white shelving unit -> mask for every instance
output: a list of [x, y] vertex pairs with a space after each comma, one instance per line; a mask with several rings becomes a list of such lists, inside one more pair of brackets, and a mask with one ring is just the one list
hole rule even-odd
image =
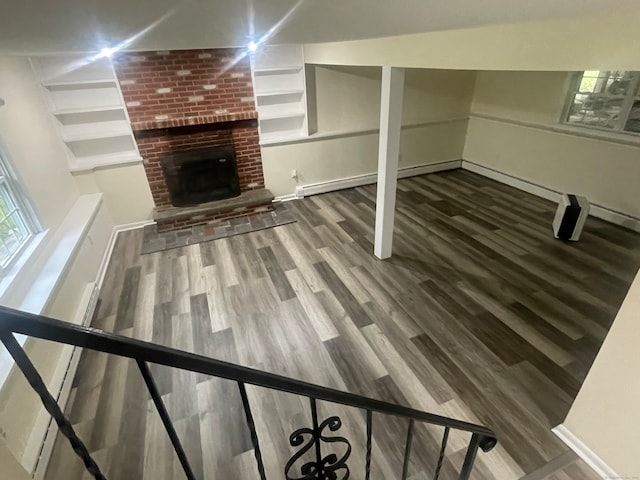
[[305, 86], [305, 72], [302, 45], [274, 45], [260, 47], [252, 59], [252, 70], [261, 141], [262, 144], [297, 139], [308, 136], [307, 104]]
[[66, 56], [49, 56], [33, 58], [33, 67], [45, 90], [53, 115], [60, 130], [61, 137], [68, 149], [69, 169], [73, 171], [91, 170], [97, 167], [135, 162], [141, 160], [113, 66], [108, 58], [88, 62], [86, 58]]

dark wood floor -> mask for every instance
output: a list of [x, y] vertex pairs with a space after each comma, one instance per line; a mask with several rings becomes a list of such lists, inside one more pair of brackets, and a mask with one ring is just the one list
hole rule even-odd
[[[462, 170], [400, 180], [393, 257], [382, 262], [371, 256], [375, 203], [375, 185], [308, 198], [287, 204], [299, 222], [276, 228], [140, 257], [141, 230], [120, 234], [102, 290], [95, 327], [318, 383], [488, 425], [497, 432], [500, 444], [492, 453], [480, 455], [474, 479], [514, 480], [563, 454], [568, 449], [549, 430], [563, 420], [603, 340], [640, 263], [640, 235], [590, 217], [580, 243], [566, 243], [553, 239], [550, 226], [555, 206], [549, 202]], [[114, 357], [84, 352], [67, 413], [111, 480], [183, 478], [134, 363]], [[235, 384], [165, 368], [154, 368], [156, 378], [198, 478], [258, 478]], [[308, 403], [293, 396], [251, 388], [249, 392], [270, 478], [282, 478], [282, 465], [293, 452], [286, 442], [292, 430], [309, 424]], [[399, 478], [405, 422], [374, 416], [374, 478]], [[362, 412], [322, 404], [321, 413], [339, 413], [344, 421], [343, 432], [353, 440], [352, 478], [362, 478], [364, 427]], [[416, 479], [431, 478], [441, 430], [419, 428], [410, 473]], [[65, 443], [57, 441], [48, 480], [82, 478], [81, 466]], [[452, 435], [443, 478], [453, 478], [463, 459], [466, 436]]]

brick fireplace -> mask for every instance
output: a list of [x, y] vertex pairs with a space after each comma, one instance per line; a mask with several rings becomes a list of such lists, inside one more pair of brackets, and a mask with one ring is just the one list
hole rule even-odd
[[[123, 53], [114, 58], [115, 68], [156, 207], [153, 214], [160, 231], [173, 230], [251, 214], [271, 208], [272, 195], [264, 186], [258, 130], [250, 65], [247, 57], [241, 58], [241, 49], [209, 49], [200, 50]], [[237, 170], [240, 195], [227, 199], [185, 207], [172, 204], [166, 173], [167, 158], [222, 146], [227, 152], [231, 150]]]

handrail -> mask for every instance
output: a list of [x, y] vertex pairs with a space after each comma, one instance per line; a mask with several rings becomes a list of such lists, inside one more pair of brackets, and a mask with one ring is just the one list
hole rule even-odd
[[262, 371], [156, 344], [106, 332], [95, 328], [81, 326], [58, 320], [0, 306], [0, 331], [4, 330], [42, 339], [81, 347], [130, 358], [140, 361], [154, 363], [286, 392], [395, 416], [400, 416], [445, 427], [475, 433], [485, 438], [496, 438], [495, 433], [487, 427], [453, 419], [331, 388], [321, 386]]
[[[471, 433], [471, 438], [460, 473], [459, 480], [469, 480], [478, 449], [488, 452], [498, 443], [494, 432], [486, 427], [342, 391], [313, 384], [156, 344], [109, 333], [93, 328], [73, 324], [0, 306], [0, 338], [33, 389], [40, 397], [45, 408], [53, 418], [73, 449], [83, 462], [87, 471], [97, 480], [106, 480], [106, 478], [54, 398], [48, 390], [39, 373], [13, 335], [20, 334], [128, 358], [135, 360], [188, 480], [196, 480], [186, 455], [148, 365], [152, 363], [227, 379], [237, 383], [250, 433], [260, 479], [267, 480], [257, 433], [245, 386], [247, 384], [309, 397], [313, 424], [311, 428], [303, 427], [292, 433], [288, 439], [292, 447], [301, 447], [305, 437], [311, 435], [311, 440], [289, 459], [284, 468], [285, 478], [289, 480], [300, 478], [337, 478], [337, 472], [344, 473], [343, 480], [349, 477], [348, 458], [351, 452], [349, 441], [339, 436], [328, 438], [323, 434], [323, 430], [336, 431], [342, 426], [340, 417], [332, 416], [320, 422], [317, 411], [317, 399], [366, 410], [367, 430], [365, 480], [370, 478], [372, 436], [372, 411], [409, 419], [403, 466], [402, 480], [407, 478], [412, 447], [414, 423], [418, 421], [444, 427], [444, 434], [436, 467], [434, 480], [438, 479], [444, 458], [450, 428]], [[296, 464], [315, 443], [316, 460], [300, 465], [303, 477], [289, 475]], [[347, 446], [341, 458], [332, 453], [323, 457], [320, 442], [341, 443]]]

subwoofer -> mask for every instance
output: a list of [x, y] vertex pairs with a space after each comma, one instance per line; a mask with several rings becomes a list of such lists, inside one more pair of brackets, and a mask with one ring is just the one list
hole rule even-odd
[[553, 226], [554, 236], [562, 240], [569, 241], [578, 241], [587, 218], [590, 206], [586, 197], [569, 194], [562, 194], [554, 219]]

